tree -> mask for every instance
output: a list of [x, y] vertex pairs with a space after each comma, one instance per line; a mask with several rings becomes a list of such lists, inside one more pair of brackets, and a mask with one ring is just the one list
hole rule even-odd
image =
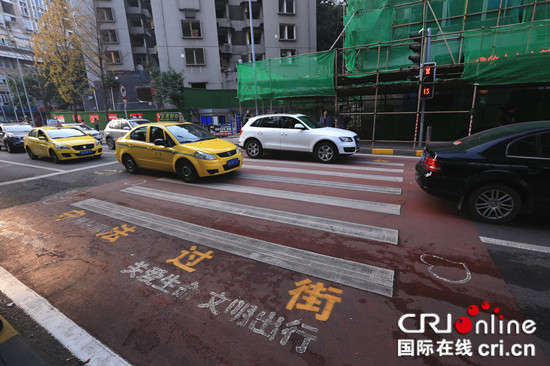
[[151, 85], [155, 90], [154, 98], [163, 103], [167, 102], [172, 104], [179, 110], [183, 110], [184, 106], [184, 75], [183, 71], [177, 72], [172, 68], [162, 73], [157, 67], [153, 67], [151, 74], [152, 81]]
[[[341, 1], [335, 0], [317, 0], [317, 50], [320, 51], [329, 50], [340, 34], [343, 28], [343, 11]], [[342, 41], [341, 37], [335, 47], [342, 47]]]
[[72, 106], [74, 117], [77, 121], [77, 106], [81, 100], [81, 96], [88, 88], [87, 79], [85, 71], [82, 50], [81, 38], [75, 34], [78, 30], [81, 19], [72, 12], [68, 0], [53, 0], [48, 3], [48, 10], [38, 22], [38, 32], [31, 41], [33, 48], [37, 67], [41, 76], [46, 77], [56, 88], [63, 100]]

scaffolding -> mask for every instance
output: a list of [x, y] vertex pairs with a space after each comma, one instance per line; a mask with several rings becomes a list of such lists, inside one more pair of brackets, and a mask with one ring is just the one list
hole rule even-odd
[[[422, 143], [426, 140], [421, 138], [423, 129], [418, 124], [425, 117], [434, 120], [444, 120], [454, 125], [448, 134], [459, 138], [463, 132], [471, 133], [479, 101], [487, 100], [487, 90], [502, 90], [513, 87], [546, 89], [550, 81], [550, 49], [547, 42], [550, 38], [550, 1], [524, 0], [417, 0], [348, 0], [343, 19], [344, 28], [344, 48], [319, 53], [257, 62], [257, 90], [252, 84], [251, 67], [247, 64], [239, 65], [239, 99], [281, 99], [311, 97], [334, 97], [334, 112], [352, 128], [374, 143], [378, 136], [396, 136], [399, 140]], [[434, 86], [437, 95], [431, 100], [422, 100], [420, 67], [427, 62], [437, 62], [437, 71]], [[410, 46], [416, 42], [410, 36], [421, 32], [420, 66], [414, 64], [408, 59], [413, 53]], [[392, 126], [393, 131], [384, 131]]]

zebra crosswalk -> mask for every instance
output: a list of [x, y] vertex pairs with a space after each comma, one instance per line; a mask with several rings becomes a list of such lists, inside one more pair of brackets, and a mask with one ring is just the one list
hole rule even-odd
[[[364, 171], [369, 171], [369, 164], [339, 165], [325, 166], [311, 163], [272, 161], [267, 162], [245, 160], [243, 167], [232, 179], [225, 179], [222, 183], [216, 180], [207, 180], [191, 185], [175, 179], [165, 178], [156, 179], [157, 184], [122, 187], [121, 193], [142, 199], [187, 207], [194, 207], [209, 211], [266, 221], [283, 228], [287, 226], [315, 230], [340, 236], [366, 240], [372, 245], [399, 245], [399, 229], [375, 226], [365, 222], [352, 222], [325, 217], [321, 211], [310, 214], [293, 212], [291, 204], [283, 210], [250, 203], [255, 201], [245, 197], [253, 196], [274, 198], [303, 205], [310, 203], [325, 206], [333, 210], [353, 209], [360, 213], [400, 216], [402, 206], [396, 202], [403, 191], [395, 185], [403, 181], [403, 169], [386, 168], [380, 163], [375, 164], [387, 175], [374, 176]], [[93, 198], [71, 204], [79, 208], [201, 245], [245, 258], [316, 277], [369, 292], [392, 297], [395, 275], [394, 270], [297, 248], [263, 239], [238, 234], [201, 225], [160, 213], [154, 213]], [[259, 181], [276, 183], [276, 189], [253, 185]], [[330, 195], [320, 193], [311, 187], [333, 188]], [[241, 192], [240, 198], [223, 199], [228, 196], [223, 192]], [[341, 191], [353, 191], [358, 198], [348, 198], [341, 195]], [[372, 185], [369, 180], [390, 182], [390, 186]], [[363, 193], [375, 197], [377, 201], [363, 199]], [[204, 198], [210, 190], [216, 191], [211, 198]], [[320, 180], [323, 175], [332, 179]], [[392, 202], [384, 202], [386, 198]]]

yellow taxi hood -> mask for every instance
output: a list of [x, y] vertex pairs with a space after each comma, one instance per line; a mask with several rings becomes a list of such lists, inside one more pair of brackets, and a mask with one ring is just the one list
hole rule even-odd
[[215, 154], [232, 150], [237, 148], [234, 144], [228, 141], [222, 139], [216, 138], [216, 139], [200, 141], [191, 143], [184, 144], [183, 146], [197, 150], [210, 153]]
[[79, 145], [92, 144], [92, 146], [95, 146], [96, 139], [88, 135], [84, 136], [79, 136], [62, 138], [52, 139], [53, 143], [56, 143], [69, 145], [73, 146], [74, 145]]

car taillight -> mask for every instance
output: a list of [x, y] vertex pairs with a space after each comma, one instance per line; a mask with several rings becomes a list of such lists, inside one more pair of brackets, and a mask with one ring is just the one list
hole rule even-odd
[[426, 170], [434, 172], [439, 172], [441, 171], [441, 167], [440, 162], [435, 159], [428, 157], [430, 156], [425, 156], [423, 160], [423, 166]]

